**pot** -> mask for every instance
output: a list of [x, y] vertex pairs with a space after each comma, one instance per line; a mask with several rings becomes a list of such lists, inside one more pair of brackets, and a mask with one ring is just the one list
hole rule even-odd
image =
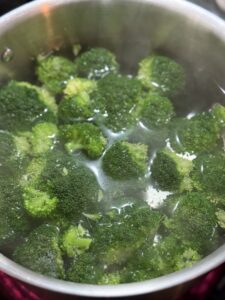
[[[70, 50], [74, 44], [79, 43], [83, 45], [107, 47], [115, 53], [126, 72], [135, 72], [138, 61], [153, 51], [166, 53], [175, 58], [183, 64], [191, 75], [190, 94], [189, 100], [182, 104], [176, 103], [177, 107], [181, 106], [188, 111], [201, 109], [208, 106], [214, 102], [220, 102], [224, 100], [225, 88], [225, 22], [203, 9], [185, 1], [177, 0], [170, 1], [165, 0], [38, 0], [14, 10], [0, 19], [0, 52], [1, 56], [0, 67], [0, 84], [12, 78], [22, 80], [32, 80], [32, 74], [34, 59], [39, 53], [46, 54], [52, 51], [60, 51], [60, 53], [71, 55]], [[162, 299], [173, 299], [186, 286], [192, 281], [225, 261], [225, 244], [192, 267], [154, 279], [141, 282], [109, 286], [99, 286], [73, 283], [54, 279], [43, 276], [26, 269], [0, 254], [0, 269], [6, 273], [28, 284], [54, 292], [74, 295], [94, 297], [119, 297], [139, 295], [148, 293]]]

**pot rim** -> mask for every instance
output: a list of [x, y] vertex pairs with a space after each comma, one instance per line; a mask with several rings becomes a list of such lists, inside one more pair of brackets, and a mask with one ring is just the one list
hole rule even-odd
[[[9, 259], [0, 253], [0, 270], [13, 277], [31, 285], [56, 292], [74, 295], [94, 297], [120, 297], [140, 295], [146, 293], [155, 292], [175, 286], [194, 279], [202, 275], [221, 264], [225, 261], [225, 244], [215, 251], [191, 267], [153, 279], [140, 282], [122, 284], [110, 286], [111, 285], [97, 285], [74, 283], [56, 279], [41, 275], [23, 267]], [[217, 16], [194, 4], [186, 1], [175, 0], [171, 1], [165, 0], [97, 0], [103, 4], [112, 1], [137, 2], [149, 4], [171, 10], [185, 17], [190, 14], [196, 20], [204, 27], [208, 29], [221, 39], [225, 43], [225, 22]], [[41, 5], [47, 5], [51, 8], [81, 1], [88, 2], [91, 0], [36, 0], [12, 11], [0, 18], [0, 35], [7, 30], [16, 25], [16, 23], [29, 16], [36, 15], [39, 11], [41, 14]]]

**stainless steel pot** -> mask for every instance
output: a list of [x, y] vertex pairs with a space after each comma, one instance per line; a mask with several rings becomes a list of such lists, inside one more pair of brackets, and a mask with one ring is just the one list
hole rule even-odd
[[[6, 15], [0, 19], [0, 53], [2, 57], [0, 64], [0, 83], [10, 78], [22, 79], [32, 79], [33, 58], [38, 54], [60, 49], [64, 53], [70, 54], [73, 43], [79, 43], [91, 46], [105, 46], [115, 52], [126, 71], [135, 71], [135, 67], [140, 59], [154, 50], [166, 52], [181, 61], [189, 70], [195, 84], [192, 88], [192, 96], [186, 104], [188, 109], [201, 107], [217, 101], [225, 101], [225, 23], [217, 17], [202, 9], [185, 1], [176, 0], [39, 0], [24, 6]], [[202, 260], [191, 268], [148, 281], [114, 286], [97, 286], [67, 282], [46, 277], [33, 272], [22, 267], [0, 254], [0, 269], [12, 276], [32, 285], [49, 290], [66, 294], [96, 297], [114, 297], [136, 295], [147, 293], [158, 293], [163, 290], [178, 286], [196, 278], [217, 266], [225, 261], [225, 245]], [[162, 299], [171, 299], [168, 294]]]

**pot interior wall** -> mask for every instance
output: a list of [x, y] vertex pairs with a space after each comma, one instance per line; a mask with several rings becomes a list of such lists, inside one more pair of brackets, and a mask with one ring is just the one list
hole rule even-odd
[[187, 92], [182, 101], [179, 98], [175, 105], [185, 113], [191, 110], [197, 110], [207, 107], [213, 102], [224, 102], [225, 98], [220, 87], [225, 87], [225, 62], [224, 58], [225, 48], [225, 42], [214, 34], [209, 24], [203, 24], [201, 18], [194, 14], [190, 15], [170, 9], [162, 9], [160, 2], [149, 5], [144, 1], [100, 1], [90, 0], [64, 3], [62, 8], [60, 4], [54, 8], [46, 3], [38, 5], [25, 19], [23, 14], [19, 15], [11, 23], [9, 18], [6, 30], [0, 33], [0, 54], [6, 48], [10, 48], [14, 54], [13, 61], [6, 63], [0, 61], [0, 83], [10, 78], [14, 78], [22, 80], [34, 78], [35, 56], [41, 53], [46, 54], [53, 50], [65, 53], [72, 58], [72, 44], [79, 43], [85, 46], [104, 46], [115, 52], [119, 61], [123, 66], [123, 71], [135, 74], [139, 60], [153, 51], [168, 54], [184, 64], [189, 75], [188, 77]]

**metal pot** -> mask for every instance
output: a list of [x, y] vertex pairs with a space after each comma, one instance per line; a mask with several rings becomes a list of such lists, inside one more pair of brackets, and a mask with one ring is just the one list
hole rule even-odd
[[[170, 1], [164, 0], [39, 0], [24, 6], [6, 15], [0, 19], [0, 51], [2, 58], [0, 65], [0, 83], [11, 78], [23, 80], [32, 79], [33, 59], [38, 54], [58, 50], [69, 55], [73, 44], [78, 43], [91, 46], [104, 46], [115, 52], [127, 72], [133, 72], [139, 60], [154, 50], [165, 52], [181, 61], [189, 71], [195, 84], [191, 85], [191, 97], [185, 104], [188, 110], [201, 108], [213, 102], [223, 101], [225, 91], [225, 22], [206, 11], [185, 1], [177, 0]], [[56, 292], [74, 295], [97, 297], [119, 297], [151, 293], [159, 299], [160, 291], [163, 299], [172, 299], [167, 293], [176, 290], [176, 296], [182, 288], [175, 288], [196, 278], [217, 266], [225, 261], [225, 245], [217, 250], [192, 267], [148, 281], [112, 286], [98, 286], [73, 283], [49, 278], [38, 274], [24, 268], [0, 254], [0, 269], [12, 276], [34, 286]]]

